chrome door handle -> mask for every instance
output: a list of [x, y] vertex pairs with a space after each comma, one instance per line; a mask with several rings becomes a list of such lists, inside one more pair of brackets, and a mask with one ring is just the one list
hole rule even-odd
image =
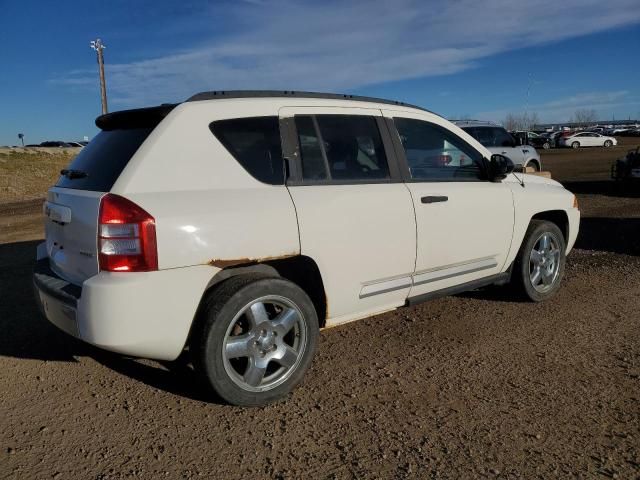
[[449, 200], [447, 196], [423, 196], [425, 197], [421, 197], [421, 203], [426, 204], [441, 202], [445, 202]]

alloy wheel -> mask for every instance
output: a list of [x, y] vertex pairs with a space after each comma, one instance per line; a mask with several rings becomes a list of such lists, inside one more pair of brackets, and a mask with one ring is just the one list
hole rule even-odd
[[241, 309], [230, 324], [225, 335], [222, 354], [225, 371], [231, 380], [242, 389], [253, 392], [261, 392], [272, 389], [286, 381], [296, 369], [305, 353], [307, 329], [306, 321], [299, 308], [287, 298], [271, 295], [254, 300]]
[[554, 285], [558, 277], [560, 266], [560, 243], [553, 233], [549, 232], [544, 232], [536, 241], [530, 253], [529, 260], [529, 276], [531, 284], [537, 292], [544, 293], [550, 290]]

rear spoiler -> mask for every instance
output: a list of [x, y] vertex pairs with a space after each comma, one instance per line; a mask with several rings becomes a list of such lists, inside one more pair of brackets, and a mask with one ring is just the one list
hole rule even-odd
[[158, 125], [178, 104], [164, 104], [153, 107], [125, 110], [105, 114], [96, 118], [95, 122], [96, 126], [102, 130], [128, 129], [141, 128], [152, 128]]

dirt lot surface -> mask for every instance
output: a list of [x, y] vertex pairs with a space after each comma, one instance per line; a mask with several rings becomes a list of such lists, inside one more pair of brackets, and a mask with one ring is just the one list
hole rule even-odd
[[324, 331], [318, 354], [305, 382], [286, 401], [261, 409], [244, 409], [221, 405], [198, 388], [189, 366], [128, 359], [90, 347], [61, 333], [40, 317], [32, 299], [30, 273], [37, 238], [41, 238], [39, 214], [41, 201], [0, 204], [0, 478], [32, 479], [49, 478], [115, 479], [135, 478], [639, 478], [640, 473], [640, 193], [618, 193], [607, 178], [611, 161], [626, 151], [622, 148], [544, 152], [544, 167], [578, 194], [584, 218], [576, 248], [568, 259], [565, 283], [557, 297], [544, 304], [519, 303], [503, 289], [484, 290], [438, 300]]

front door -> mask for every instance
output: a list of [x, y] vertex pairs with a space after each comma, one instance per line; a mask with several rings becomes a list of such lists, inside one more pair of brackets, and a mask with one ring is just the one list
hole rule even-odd
[[398, 146], [406, 158], [406, 184], [411, 193], [415, 211], [417, 227], [417, 256], [412, 288], [408, 296], [413, 297], [495, 275], [503, 270], [511, 242], [514, 222], [514, 209], [511, 191], [506, 184], [489, 182], [483, 179], [482, 161], [483, 155], [450, 130], [438, 117], [428, 118], [403, 112], [384, 111], [385, 116], [392, 117], [399, 139]]
[[280, 110], [281, 124], [289, 126], [289, 143], [296, 143], [292, 173], [287, 184], [297, 212], [301, 253], [313, 259], [320, 269], [327, 298], [328, 325], [345, 322], [403, 305], [409, 292], [416, 254], [415, 219], [411, 197], [400, 176], [392, 154], [393, 149], [380, 110], [361, 108], [311, 107], [289, 107]]

